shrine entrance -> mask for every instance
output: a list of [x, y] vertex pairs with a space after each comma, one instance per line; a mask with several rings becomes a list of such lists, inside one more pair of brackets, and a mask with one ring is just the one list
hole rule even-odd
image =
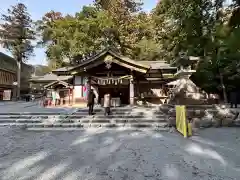
[[99, 103], [103, 104], [103, 100], [104, 96], [106, 93], [110, 93], [113, 101], [113, 106], [129, 105], [127, 104], [131, 103], [129, 101], [129, 85], [120, 85], [122, 86], [116, 85], [99, 85]]
[[126, 105], [130, 104], [130, 82], [131, 76], [124, 76], [118, 77], [120, 76], [110, 77], [96, 77], [92, 76], [93, 82], [95, 82], [95, 84], [94, 84], [98, 89], [98, 103], [103, 105], [103, 103], [104, 95], [108, 93], [111, 95], [112, 102], [112, 106], [117, 106]]

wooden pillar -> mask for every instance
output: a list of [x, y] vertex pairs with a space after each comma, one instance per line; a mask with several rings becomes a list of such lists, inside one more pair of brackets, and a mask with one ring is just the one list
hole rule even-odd
[[71, 89], [69, 87], [68, 92], [68, 101], [69, 99], [68, 105], [70, 105], [70, 101]]
[[17, 99], [17, 87], [15, 86], [13, 86], [12, 91], [12, 95], [11, 100], [16, 101]]
[[87, 91], [86, 95], [87, 93], [86, 100], [88, 100], [88, 95], [91, 89], [91, 77], [88, 77], [88, 79], [86, 85], [86, 93]]
[[74, 92], [74, 88], [72, 88], [71, 91], [72, 95], [71, 104], [73, 106], [75, 102], [75, 101], [74, 97], [75, 99]]
[[134, 100], [135, 100], [134, 96], [135, 98], [134, 87], [134, 83], [132, 78], [130, 81], [130, 86], [129, 84], [130, 88], [129, 86], [130, 96], [130, 105], [134, 105], [135, 104]]

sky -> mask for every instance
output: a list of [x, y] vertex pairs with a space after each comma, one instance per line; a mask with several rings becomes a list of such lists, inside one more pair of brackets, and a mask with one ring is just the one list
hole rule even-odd
[[[7, 9], [12, 5], [14, 5], [19, 2], [23, 3], [27, 6], [28, 10], [31, 15], [33, 20], [37, 20], [41, 18], [45, 13], [51, 11], [51, 10], [58, 11], [64, 14], [74, 14], [79, 11], [81, 10], [82, 6], [91, 4], [94, 0], [0, 0], [0, 13], [6, 13]], [[46, 65], [46, 57], [44, 51], [44, 49], [39, 48], [35, 48], [35, 56], [30, 58], [29, 62], [27, 63], [36, 65], [37, 64]], [[149, 11], [153, 8], [154, 8], [158, 1], [159, 0], [143, 0], [144, 4], [143, 9], [145, 11]], [[0, 52], [7, 53], [5, 54], [11, 55], [11, 54], [2, 48], [0, 46]]]

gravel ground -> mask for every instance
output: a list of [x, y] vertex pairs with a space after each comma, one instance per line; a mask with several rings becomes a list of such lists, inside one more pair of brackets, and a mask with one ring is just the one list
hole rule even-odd
[[232, 128], [210, 129], [203, 130], [196, 136], [189, 139], [185, 139], [176, 133], [159, 132], [147, 130], [138, 131], [123, 129], [108, 130], [106, 129], [89, 129], [81, 131], [28, 131], [19, 129], [5, 128], [0, 128], [0, 180], [101, 180], [107, 180], [111, 179], [120, 180], [226, 180], [240, 179], [240, 157], [239, 153], [240, 145], [240, 133], [239, 129]]

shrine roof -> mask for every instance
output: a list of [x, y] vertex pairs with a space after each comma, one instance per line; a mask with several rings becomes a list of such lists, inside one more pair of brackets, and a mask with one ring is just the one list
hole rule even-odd
[[180, 58], [174, 59], [176, 60], [172, 62], [171, 65], [174, 66], [180, 66], [180, 64], [183, 64], [178, 62], [184, 62], [188, 64], [200, 63], [198, 62], [201, 60], [200, 57], [193, 56], [189, 56], [186, 58]]
[[54, 81], [44, 86], [45, 89], [49, 88], [53, 88], [57, 85], [62, 85], [66, 88], [70, 88], [74, 87], [70, 84], [64, 81], [58, 80], [56, 81]]
[[175, 67], [173, 67], [169, 64], [165, 62], [167, 61], [138, 61], [143, 64], [149, 65], [151, 69], [178, 69]]
[[50, 73], [48, 74], [47, 74], [43, 76], [33, 76], [30, 81], [35, 81], [39, 82], [46, 81], [65, 81], [70, 79], [74, 76], [59, 76], [55, 74]]
[[[9, 72], [16, 73], [17, 71], [17, 61], [13, 58], [10, 56], [8, 56], [8, 55], [1, 52], [0, 53], [0, 65], [1, 63], [0, 69], [7, 71], [11, 71]], [[29, 72], [33, 71], [33, 66], [25, 63], [23, 61], [22, 64], [22, 68], [23, 70], [27, 70]]]
[[62, 72], [70, 70], [74, 68], [74, 66], [66, 66], [68, 67], [63, 67], [53, 70], [54, 71], [52, 72], [57, 71], [59, 72], [64, 71]]
[[124, 62], [128, 63], [144, 68], [149, 69], [150, 67], [149, 65], [143, 64], [137, 61], [135, 61], [125, 56], [124, 56], [117, 52], [109, 48], [110, 49], [107, 49], [99, 53], [94, 56], [90, 57], [87, 59], [81, 62], [80, 64], [73, 68], [74, 69], [78, 68], [79, 67], [84, 67], [84, 66], [97, 60], [101, 57], [107, 54], [109, 54], [123, 61]]
[[151, 69], [176, 69], [176, 67], [173, 67], [165, 61], [139, 61], [133, 60], [127, 57], [122, 55], [114, 50], [110, 48], [108, 48], [90, 57], [84, 59], [80, 59], [79, 62], [79, 64], [75, 66], [67, 67], [60, 68], [52, 71], [54, 73], [59, 73], [68, 74], [74, 70], [78, 69], [82, 69], [90, 65], [90, 63], [92, 67], [92, 63], [95, 62], [103, 56], [109, 54], [113, 56], [118, 59], [120, 59], [122, 63], [121, 64], [122, 66], [125, 62], [126, 63], [132, 67], [134, 67], [135, 66], [137, 70], [142, 69], [143, 71], [143, 72], [148, 70]]

